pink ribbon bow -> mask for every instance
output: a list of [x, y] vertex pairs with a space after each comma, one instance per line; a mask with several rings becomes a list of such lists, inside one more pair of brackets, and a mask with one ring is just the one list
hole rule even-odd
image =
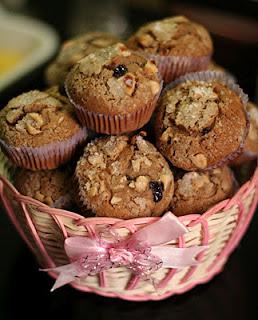
[[[70, 259], [71, 263], [66, 265], [44, 270], [45, 271], [53, 271], [59, 273], [56, 281], [51, 291], [73, 281], [77, 278], [82, 278], [91, 275], [95, 275], [105, 270], [115, 267], [125, 266], [133, 271], [133, 273], [144, 279], [148, 279], [150, 275], [162, 267], [165, 268], [182, 268], [198, 264], [198, 262], [195, 258], [200, 252], [207, 248], [206, 246], [195, 246], [187, 248], [175, 248], [165, 244], [188, 232], [187, 228], [170, 212], [168, 212], [156, 222], [146, 226], [134, 233], [133, 235], [122, 241], [116, 236], [114, 242], [108, 242], [100, 237], [92, 238], [79, 236], [66, 238], [64, 246], [67, 255]], [[110, 231], [110, 235], [115, 236]]]

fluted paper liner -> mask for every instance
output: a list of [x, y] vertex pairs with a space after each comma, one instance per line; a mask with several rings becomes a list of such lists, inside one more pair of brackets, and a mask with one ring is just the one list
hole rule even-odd
[[163, 79], [164, 83], [168, 83], [180, 76], [188, 73], [207, 69], [208, 66], [211, 59], [211, 55], [201, 56], [197, 57], [187, 56], [164, 56], [156, 54], [151, 54], [141, 51], [141, 53], [151, 60], [154, 60], [159, 70], [160, 74]]
[[135, 112], [123, 115], [114, 115], [102, 114], [97, 112], [89, 111], [85, 108], [74, 102], [72, 98], [69, 93], [69, 91], [66, 86], [66, 91], [69, 98], [71, 102], [74, 106], [78, 117], [81, 124], [87, 126], [85, 127], [99, 133], [112, 135], [115, 134], [119, 134], [134, 131], [142, 127], [149, 121], [154, 110], [161, 91], [163, 82], [161, 80], [160, 85], [160, 90], [149, 104], [144, 106], [140, 109]]
[[70, 138], [66, 140], [52, 143], [38, 147], [32, 148], [34, 147], [21, 146], [23, 147], [16, 147], [6, 144], [6, 142], [0, 139], [0, 145], [2, 149], [9, 159], [16, 165], [20, 167], [32, 170], [38, 170], [53, 169], [68, 161], [72, 157], [75, 152], [76, 148], [86, 140], [86, 128], [82, 128]]

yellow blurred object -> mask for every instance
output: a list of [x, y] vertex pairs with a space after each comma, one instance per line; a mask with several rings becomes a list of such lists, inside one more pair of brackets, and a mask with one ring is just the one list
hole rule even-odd
[[13, 68], [21, 61], [23, 57], [21, 53], [6, 49], [2, 48], [0, 48], [0, 76], [6, 73]]

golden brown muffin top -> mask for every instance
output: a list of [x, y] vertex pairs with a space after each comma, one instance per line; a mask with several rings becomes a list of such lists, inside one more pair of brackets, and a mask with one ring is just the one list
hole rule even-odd
[[143, 50], [148, 53], [153, 54], [157, 54], [167, 56], [203, 56], [212, 54], [213, 46], [211, 38], [207, 30], [202, 26], [189, 20], [185, 17], [181, 16], [176, 16], [149, 23], [141, 27], [127, 42], [128, 47], [134, 50]]
[[99, 139], [87, 145], [83, 156], [79, 161], [77, 165], [75, 174], [79, 185], [79, 192], [82, 202], [98, 216], [102, 215], [111, 217], [128, 218], [160, 215], [168, 206], [173, 194], [173, 175], [166, 161], [153, 145], [145, 140], [140, 136], [130, 138], [126, 136], [110, 136], [110, 137]]
[[0, 138], [7, 144], [16, 147], [20, 147], [24, 146], [31, 147], [39, 147], [50, 143], [62, 141], [68, 139], [78, 132], [81, 128], [76, 118], [72, 107], [67, 99], [54, 90], [50, 90], [49, 92], [43, 92], [36, 90], [35, 90], [22, 94], [10, 100], [6, 107], [3, 108], [0, 112]]
[[65, 41], [61, 48], [59, 53], [55, 60], [51, 63], [47, 69], [46, 74], [46, 78], [49, 85], [63, 85], [66, 76], [70, 69], [80, 60], [89, 54], [101, 48], [107, 47], [116, 43], [119, 41], [115, 36], [107, 33], [101, 32], [90, 32], [75, 38]]
[[87, 56], [78, 63], [68, 75], [66, 82], [66, 91], [74, 104], [87, 110], [110, 115], [124, 115], [138, 110], [153, 102], [161, 90], [161, 82], [156, 65], [142, 56], [134, 53], [129, 50], [122, 44], [119, 44], [100, 50]]
[[244, 106], [242, 101], [239, 95], [224, 84], [214, 80], [212, 81], [186, 81], [167, 91], [162, 98], [159, 105], [156, 123], [157, 144], [162, 153], [177, 167], [190, 171], [198, 169], [206, 169], [220, 165], [224, 161], [229, 161], [230, 157], [238, 151], [242, 145], [246, 136], [248, 123]]
[[233, 175], [231, 171], [228, 167], [221, 167], [223, 168], [218, 168], [205, 172], [185, 172], [181, 177], [175, 177], [175, 190], [172, 202], [172, 211], [177, 215], [183, 215], [193, 213], [202, 213], [215, 204], [231, 196], [233, 191], [234, 183]]
[[30, 171], [31, 170], [20, 169], [15, 175], [15, 185], [18, 190], [24, 195], [29, 196], [50, 206], [61, 207], [66, 205], [71, 202], [71, 198], [69, 194], [71, 190], [71, 179], [70, 172], [58, 169], [52, 170]]

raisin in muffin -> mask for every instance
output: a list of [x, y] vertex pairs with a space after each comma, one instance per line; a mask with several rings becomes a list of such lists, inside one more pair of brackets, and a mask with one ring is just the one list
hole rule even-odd
[[54, 90], [47, 92], [43, 92], [35, 90], [20, 95], [12, 99], [0, 112], [0, 144], [3, 150], [10, 159], [18, 166], [32, 170], [53, 169], [57, 167], [71, 158], [75, 151], [86, 139], [86, 129], [79, 124], [73, 109], [67, 98], [63, 97]]
[[178, 216], [197, 213], [200, 214], [204, 212], [212, 206], [221, 201], [232, 196], [234, 189], [234, 179], [231, 171], [227, 166], [204, 172], [183, 172], [179, 174], [175, 174], [175, 189], [173, 198], [171, 204], [171, 211]]
[[81, 122], [94, 131], [101, 133], [114, 134], [133, 131], [141, 127], [148, 122], [155, 107], [157, 99], [161, 90], [162, 86], [157, 69], [155, 64], [143, 57], [128, 50], [122, 43], [103, 49], [89, 55], [80, 61], [72, 70], [68, 75], [66, 82], [66, 91], [70, 99], [75, 107]]
[[68, 209], [72, 207], [72, 199], [71, 195], [72, 183], [71, 175], [68, 170], [62, 169], [35, 171], [21, 169], [16, 172], [14, 179], [14, 184], [18, 191], [24, 195], [29, 196], [39, 201], [52, 207], [64, 209]]
[[[248, 130], [248, 121], [245, 109], [246, 97], [238, 86], [230, 81], [223, 83], [222, 79], [216, 78], [222, 73], [210, 73], [202, 72], [183, 77], [177, 81], [171, 88], [166, 91], [161, 100], [159, 105], [155, 124], [156, 130], [157, 145], [162, 154], [175, 166], [188, 171], [199, 170], [205, 170], [217, 167], [227, 163], [238, 156], [245, 141]], [[202, 81], [201, 78], [205, 78], [205, 75], [211, 78]]]
[[46, 76], [45, 74], [47, 84], [50, 86], [56, 85], [63, 86], [66, 77], [71, 68], [80, 60], [89, 54], [101, 48], [107, 47], [114, 44], [118, 42], [118, 39], [113, 35], [107, 33], [99, 32], [90, 32], [81, 36], [65, 41], [61, 48], [59, 53], [55, 60], [49, 65], [46, 71]]
[[211, 38], [207, 30], [202, 26], [182, 16], [176, 16], [149, 23], [143, 26], [133, 34], [127, 42], [128, 47], [135, 51], [143, 52], [147, 56], [153, 58], [157, 64], [162, 75], [166, 83], [179, 76], [188, 72], [202, 70], [206, 69], [209, 63], [213, 50], [213, 46]]
[[158, 216], [162, 214], [168, 207], [172, 199], [174, 186], [173, 175], [166, 161], [153, 145], [145, 140], [140, 136], [135, 136], [131, 138], [124, 136], [110, 136], [110, 137], [98, 139], [88, 144], [83, 155], [79, 161], [76, 168], [75, 175], [77, 180], [81, 205], [87, 210], [92, 210], [98, 216], [103, 216], [127, 219], [139, 217]]

